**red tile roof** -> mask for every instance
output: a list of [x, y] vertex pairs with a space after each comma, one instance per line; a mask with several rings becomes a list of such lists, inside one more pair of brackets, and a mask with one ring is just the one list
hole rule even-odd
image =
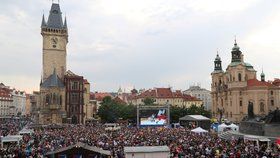
[[260, 81], [256, 79], [249, 79], [251, 80], [247, 80], [247, 86], [250, 87], [273, 87], [274, 85], [268, 82], [264, 81]]
[[[0, 89], [0, 97], [6, 98], [6, 99], [4, 99], [4, 100], [9, 100], [12, 99], [12, 97], [9, 89], [3, 88]], [[3, 100], [3, 99], [2, 100]]]
[[109, 93], [106, 92], [102, 93], [98, 93], [100, 92], [92, 93], [91, 91], [90, 95], [90, 99], [94, 100], [92, 99], [94, 99], [98, 101], [102, 101], [104, 97], [109, 96], [112, 98], [114, 97]]
[[116, 96], [113, 100], [118, 103], [121, 104], [126, 104], [126, 102], [121, 99], [121, 98], [117, 96], [117, 98]]
[[88, 79], [84, 79], [84, 84], [91, 84], [86, 80]]
[[146, 98], [148, 97], [153, 98], [182, 98], [186, 101], [202, 101], [195, 97], [188, 95], [183, 94], [180, 90], [176, 90], [175, 92], [172, 92], [171, 88], [156, 88], [151, 90], [147, 90], [138, 95], [130, 96], [129, 99]]
[[184, 94], [183, 97], [184, 100], [187, 101], [201, 101], [201, 100], [197, 98], [190, 95], [188, 95]]
[[173, 94], [171, 90], [171, 88], [157, 88], [155, 89], [156, 91], [157, 98], [173, 98]]
[[273, 80], [275, 81], [272, 82], [273, 85], [280, 86], [280, 79], [277, 78]]

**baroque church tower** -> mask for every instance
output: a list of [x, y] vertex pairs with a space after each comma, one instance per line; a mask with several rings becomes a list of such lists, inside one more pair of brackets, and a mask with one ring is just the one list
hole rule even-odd
[[44, 14], [43, 16], [41, 26], [41, 34], [43, 38], [43, 73], [42, 79], [43, 83], [53, 72], [55, 68], [58, 77], [62, 80], [67, 69], [66, 68], [66, 48], [68, 41], [68, 29], [67, 27], [66, 16], [63, 24], [62, 15], [59, 4], [53, 3], [50, 10], [49, 15], [47, 22], [45, 20]]
[[244, 117], [248, 115], [248, 105], [252, 103], [254, 114], [262, 116], [266, 115], [271, 110], [275, 109], [277, 104], [278, 106], [280, 102], [278, 97], [279, 93], [278, 89], [280, 88], [274, 85], [270, 82], [265, 81], [265, 76], [263, 72], [261, 74], [261, 80], [257, 80], [256, 71], [252, 65], [246, 62], [245, 62], [243, 54], [235, 39], [234, 45], [231, 51], [231, 61], [224, 72], [222, 66], [222, 61], [218, 54], [217, 55], [214, 61], [214, 70], [211, 74], [212, 78], [211, 90], [212, 100], [212, 116], [217, 118], [221, 120], [224, 118], [236, 122], [240, 122]]

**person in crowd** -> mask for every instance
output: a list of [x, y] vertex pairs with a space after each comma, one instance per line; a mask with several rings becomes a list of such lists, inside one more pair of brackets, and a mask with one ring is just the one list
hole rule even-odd
[[[176, 158], [211, 158], [215, 157], [220, 158], [242, 158], [271, 157], [280, 158], [280, 150], [276, 144], [272, 144], [269, 149], [265, 145], [258, 147], [253, 142], [236, 140], [223, 140], [216, 135], [211, 133], [202, 135], [199, 135], [192, 132], [187, 128], [179, 128], [145, 127], [147, 128], [129, 127], [123, 126], [120, 130], [114, 131], [109, 131], [105, 130], [105, 126], [101, 124], [96, 124], [94, 125], [71, 125], [51, 126], [43, 127], [36, 129], [32, 135], [24, 135], [22, 141], [18, 144], [8, 145], [0, 149], [0, 157], [43, 157], [47, 152], [52, 151], [75, 144], [80, 142], [106, 150], [110, 150], [114, 158], [124, 158], [124, 147], [129, 146], [158, 146], [167, 145], [170, 149], [170, 156]], [[20, 130], [19, 126], [19, 122], [6, 122], [5, 124], [1, 124], [1, 130], [6, 128], [11, 129], [1, 131], [2, 136], [5, 136], [9, 134], [14, 134]]]

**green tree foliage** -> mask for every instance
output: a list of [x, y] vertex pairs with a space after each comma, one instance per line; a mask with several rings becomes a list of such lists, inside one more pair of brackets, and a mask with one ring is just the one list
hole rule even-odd
[[131, 121], [136, 122], [136, 106], [119, 103], [113, 100], [112, 99], [111, 97], [107, 96], [108, 97], [104, 97], [100, 107], [99, 106], [98, 114], [102, 121], [102, 122], [113, 123], [117, 121], [118, 119], [122, 118], [123, 120], [127, 120]]
[[[136, 123], [137, 111], [137, 107], [133, 105], [129, 104], [129, 105], [121, 103], [119, 103], [115, 101], [110, 97], [104, 97], [104, 98], [99, 109], [98, 114], [102, 121], [103, 122], [113, 123], [117, 121], [118, 119], [129, 120], [127, 121], [132, 122]], [[188, 108], [171, 106], [170, 109], [170, 118], [171, 123], [175, 123], [179, 121], [179, 118], [184, 116], [187, 115], [202, 115], [208, 117], [210, 117], [211, 112], [206, 110], [205, 111], [204, 106], [200, 106], [192, 105]], [[144, 101], [145, 105], [153, 105], [154, 101], [152, 98], [146, 98]]]
[[153, 105], [155, 101], [153, 98], [148, 97], [143, 100], [143, 101], [145, 105]]

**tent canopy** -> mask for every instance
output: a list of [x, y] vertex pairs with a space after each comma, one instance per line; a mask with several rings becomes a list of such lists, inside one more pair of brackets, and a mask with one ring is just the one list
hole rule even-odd
[[5, 137], [3, 137], [2, 136], [1, 141], [2, 143], [9, 142], [17, 142], [21, 140], [22, 140], [22, 136], [20, 135], [9, 135]]
[[202, 127], [198, 127], [190, 131], [197, 133], [207, 133], [208, 131], [201, 128]]
[[34, 130], [32, 129], [23, 129], [18, 133], [21, 134], [30, 134], [34, 133]]
[[210, 120], [210, 119], [201, 115], [187, 115], [178, 119], [180, 120], [184, 120], [193, 121], [206, 120]]

